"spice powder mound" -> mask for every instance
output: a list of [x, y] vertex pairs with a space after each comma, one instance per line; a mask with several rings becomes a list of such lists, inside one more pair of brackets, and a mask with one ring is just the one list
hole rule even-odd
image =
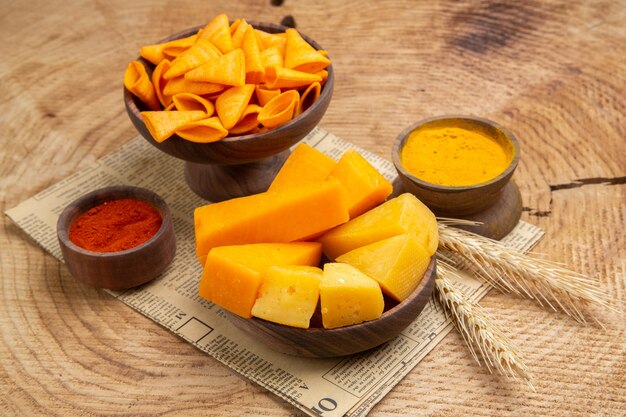
[[424, 181], [434, 184], [445, 186], [470, 186], [486, 182], [496, 177], [506, 170], [513, 157], [513, 151], [512, 147], [495, 138], [489, 137], [479, 132], [457, 127], [447, 127], [445, 128], [431, 128], [418, 130], [411, 133], [401, 153], [402, 164], [411, 174]]
[[162, 218], [158, 211], [151, 205], [144, 201], [133, 199], [120, 199], [106, 202], [92, 208], [77, 218], [70, 227], [69, 238], [74, 244], [88, 250], [98, 252], [116, 252], [126, 250], [144, 243], [157, 233], [162, 223]]

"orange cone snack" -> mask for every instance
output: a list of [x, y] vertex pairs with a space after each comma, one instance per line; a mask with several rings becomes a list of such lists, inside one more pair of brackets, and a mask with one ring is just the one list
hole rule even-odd
[[295, 116], [297, 116], [307, 109], [319, 98], [321, 91], [321, 86], [319, 82], [315, 82], [310, 84], [307, 88], [301, 95], [298, 105], [296, 109]]
[[235, 48], [242, 48], [244, 37], [248, 27], [251, 27], [246, 21], [245, 19], [241, 19], [233, 33], [231, 24], [231, 32], [232, 36], [233, 44]]
[[189, 122], [204, 118], [207, 114], [203, 111], [148, 111], [140, 113], [150, 133], [155, 140], [160, 143], [172, 136], [176, 129], [184, 125]]
[[145, 46], [140, 49], [140, 56], [152, 63], [156, 65], [165, 58], [170, 59], [174, 58], [192, 46], [193, 46], [197, 38], [197, 34], [196, 34], [183, 38], [160, 44], [151, 45]]
[[246, 83], [251, 84], [258, 84], [262, 83], [264, 79], [265, 69], [262, 61], [260, 48], [256, 37], [254, 34], [254, 30], [251, 26], [246, 24], [247, 28], [242, 43], [242, 48], [244, 53], [245, 59]]
[[215, 109], [214, 104], [210, 101], [198, 95], [190, 93], [180, 93], [173, 96], [172, 99], [174, 103], [176, 109], [180, 111], [187, 111], [196, 110], [205, 111], [206, 114], [205, 117], [209, 117], [213, 114]]
[[231, 25], [230, 26], [230, 30], [231, 36], [234, 34], [238, 27], [244, 19], [235, 19]]
[[255, 89], [256, 98], [258, 102], [261, 107], [265, 106], [271, 99], [281, 94], [281, 90], [279, 89], [270, 90], [258, 84]]
[[326, 81], [328, 77], [328, 71], [326, 70], [322, 70], [316, 73], [316, 75], [318, 75], [322, 78], [321, 82], [322, 86]]
[[286, 42], [286, 37], [282, 34], [271, 34], [261, 30], [255, 29], [256, 34], [262, 43], [263, 49], [270, 48], [274, 47], [278, 49], [281, 55], [284, 55]]
[[277, 66], [281, 67], [284, 66], [284, 61], [283, 56], [277, 48], [272, 47], [266, 49], [261, 52], [261, 58], [263, 66], [266, 71], [268, 67]]
[[[183, 112], [201, 111], [206, 114], [200, 119], [219, 118], [219, 127], [214, 121], [197, 123], [181, 131], [193, 141], [204, 141], [222, 137], [224, 128], [231, 135], [246, 135], [264, 132], [281, 125], [305, 112], [321, 97], [328, 74], [327, 67], [330, 63], [325, 50], [316, 51], [294, 28], [281, 33], [271, 33], [254, 27], [244, 19], [235, 19], [231, 25], [226, 14], [220, 14], [195, 33], [179, 39], [142, 47], [140, 51], [143, 60], [130, 64], [124, 76], [124, 82], [128, 90], [141, 100], [149, 111], [180, 112], [174, 115], [148, 115], [146, 119], [159, 142], [167, 139], [181, 124], [196, 123], [198, 119], [186, 120]], [[200, 134], [190, 133], [196, 131], [212, 131], [203, 140]]]
[[259, 126], [258, 115], [262, 109], [262, 107], [258, 105], [254, 104], [250, 104], [246, 106], [246, 107], [240, 119], [234, 127], [230, 129], [230, 133], [236, 135], [244, 134], [252, 131]]
[[188, 123], [176, 129], [175, 133], [179, 136], [187, 140], [197, 143], [208, 143], [217, 141], [227, 136], [229, 132], [222, 125], [218, 117], [212, 117], [203, 119]]
[[271, 66], [266, 69], [265, 79], [266, 85], [269, 89], [284, 88], [297, 88], [307, 86], [312, 83], [321, 81], [321, 77], [318, 75], [276, 66]]
[[200, 31], [198, 37], [201, 39], [207, 39], [217, 47], [224, 54], [231, 52], [235, 49], [230, 31], [229, 21], [227, 16], [224, 13], [217, 16]]
[[246, 84], [241, 87], [233, 87], [227, 90], [218, 97], [215, 104], [218, 115], [224, 127], [228, 130], [233, 128], [241, 118], [253, 94], [255, 86], [251, 84]]
[[173, 95], [186, 92], [199, 95], [208, 95], [222, 92], [225, 88], [225, 86], [221, 84], [209, 83], [210, 82], [193, 81], [186, 79], [182, 76], [181, 76], [168, 81], [163, 90], [163, 93], [167, 96], [173, 96]]
[[130, 92], [136, 96], [152, 110], [160, 110], [160, 104], [151, 81], [143, 65], [138, 61], [132, 61], [128, 66], [124, 75], [124, 85]]
[[270, 128], [276, 127], [281, 125], [292, 119], [294, 115], [296, 107], [299, 101], [299, 93], [295, 90], [289, 90], [275, 97], [267, 103], [259, 114], [258, 117], [259, 122], [264, 126]]
[[186, 73], [185, 78], [192, 81], [197, 81], [208, 82], [233, 86], [244, 86], [246, 77], [245, 62], [245, 57], [244, 53], [241, 49], [237, 49], [214, 60], [211, 60], [200, 66]]
[[152, 83], [154, 87], [157, 97], [162, 106], [165, 107], [169, 106], [172, 102], [171, 96], [165, 95], [163, 91], [167, 81], [163, 78], [163, 74], [170, 68], [170, 61], [164, 58], [156, 67], [153, 72], [152, 77]]
[[164, 78], [168, 80], [184, 74], [185, 73], [211, 60], [217, 59], [221, 56], [221, 52], [210, 42], [205, 39], [199, 39], [196, 44], [181, 54], [173, 61], [172, 60], [171, 68], [165, 73]]
[[310, 73], [315, 73], [326, 68], [330, 64], [330, 60], [316, 50], [301, 37], [297, 30], [291, 28], [286, 30], [285, 63], [285, 67], [287, 68]]

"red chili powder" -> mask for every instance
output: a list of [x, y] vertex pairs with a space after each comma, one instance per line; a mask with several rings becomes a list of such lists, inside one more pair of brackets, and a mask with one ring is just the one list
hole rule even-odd
[[115, 252], [129, 249], [139, 245], [150, 239], [161, 227], [162, 219], [158, 211], [147, 202], [134, 199], [120, 199], [106, 202], [94, 207], [77, 218], [70, 227], [69, 238], [74, 244], [88, 250], [98, 252]]

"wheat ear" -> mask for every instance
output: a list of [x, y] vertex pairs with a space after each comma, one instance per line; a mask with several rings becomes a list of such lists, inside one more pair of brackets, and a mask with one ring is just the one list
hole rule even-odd
[[448, 277], [456, 275], [455, 269], [444, 262], [437, 262], [437, 274], [435, 282], [435, 296], [443, 307], [446, 316], [451, 317], [456, 327], [460, 332], [475, 360], [480, 364], [479, 354], [491, 373], [495, 371], [501, 374], [515, 379], [519, 377], [524, 381], [535, 391], [530, 375], [519, 354], [517, 349], [503, 333], [489, 318], [486, 312], [476, 303], [467, 298], [460, 290], [455, 289]]
[[615, 311], [608, 295], [598, 287], [597, 281], [567, 269], [557, 263], [524, 254], [507, 247], [501, 243], [467, 231], [448, 226], [439, 223], [439, 249], [443, 252], [449, 251], [457, 255], [475, 272], [493, 286], [505, 292], [512, 292], [535, 300], [542, 306], [548, 306], [555, 310], [559, 309], [580, 322], [586, 323], [584, 308], [587, 303], [605, 307]]

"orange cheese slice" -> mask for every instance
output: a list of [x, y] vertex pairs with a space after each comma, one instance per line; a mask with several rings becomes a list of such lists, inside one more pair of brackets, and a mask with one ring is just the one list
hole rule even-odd
[[349, 217], [345, 196], [340, 184], [336, 180], [332, 180], [281, 191], [260, 193], [207, 205], [196, 208], [194, 212], [194, 224], [197, 256], [202, 264], [211, 249], [218, 246], [268, 242], [292, 242], [329, 229], [347, 221]]
[[212, 249], [207, 256], [206, 262], [198, 291], [199, 295], [232, 312], [246, 318], [250, 318], [252, 309], [256, 301], [259, 290], [263, 281], [263, 274], [270, 266], [285, 265], [318, 265], [321, 255], [321, 246], [314, 242], [300, 242], [298, 243], [266, 243], [250, 245], [224, 246]]
[[350, 149], [344, 153], [330, 174], [330, 175], [338, 180], [344, 187], [348, 196], [350, 215], [351, 219], [381, 204], [393, 192], [393, 186], [362, 156], [354, 150]]
[[326, 180], [329, 175], [337, 163], [333, 159], [316, 149], [305, 143], [300, 143], [293, 151], [286, 160], [269, 187], [268, 191], [277, 191], [301, 186]]

